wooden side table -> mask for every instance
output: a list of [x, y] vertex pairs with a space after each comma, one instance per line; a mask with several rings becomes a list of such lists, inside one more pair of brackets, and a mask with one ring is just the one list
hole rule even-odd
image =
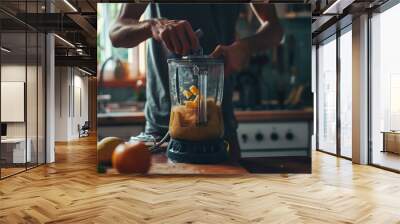
[[383, 148], [382, 152], [390, 152], [398, 154], [400, 154], [400, 131], [384, 131], [380, 133], [383, 133]]

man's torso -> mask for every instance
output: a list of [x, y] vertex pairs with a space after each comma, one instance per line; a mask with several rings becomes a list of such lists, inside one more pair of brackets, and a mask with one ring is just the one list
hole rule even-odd
[[[202, 29], [204, 34], [199, 41], [203, 49], [204, 54], [210, 54], [218, 44], [230, 45], [235, 39], [235, 26], [238, 16], [241, 4], [149, 4], [146, 10], [145, 18], [163, 18], [179, 20], [187, 20], [191, 25], [193, 30]], [[167, 59], [174, 57], [161, 43], [152, 38], [147, 41], [147, 68], [146, 101], [145, 111], [146, 119], [146, 133], [164, 135], [168, 130], [169, 119], [171, 103], [170, 102], [168, 70]], [[222, 107], [224, 117], [225, 135], [228, 136], [235, 134], [237, 126], [233, 113], [232, 96], [233, 89], [231, 77], [226, 77], [224, 84], [224, 93]]]

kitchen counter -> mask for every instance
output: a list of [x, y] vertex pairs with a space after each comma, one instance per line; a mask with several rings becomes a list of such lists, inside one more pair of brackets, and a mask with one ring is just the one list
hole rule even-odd
[[[307, 155], [301, 155], [290, 153], [281, 157], [278, 155], [271, 157], [268, 153], [257, 155], [256, 158], [250, 157], [247, 158], [244, 154], [240, 164], [222, 164], [202, 165], [196, 164], [174, 163], [169, 160], [163, 152], [162, 154], [154, 154], [152, 160], [152, 166], [148, 174], [235, 174], [258, 173], [311, 173], [311, 158]], [[245, 125], [256, 125], [257, 131], [265, 130], [264, 136], [269, 136], [268, 128], [272, 128], [276, 124], [285, 127], [281, 130], [282, 137], [286, 132], [287, 125], [292, 125], [295, 136], [300, 136], [309, 131], [310, 126], [306, 124], [306, 130], [298, 130], [298, 124], [304, 122], [308, 124], [312, 122], [313, 116], [312, 110], [271, 110], [269, 111], [234, 111], [240, 127], [243, 126], [240, 130], [239, 134], [245, 133], [249, 136], [254, 136], [254, 133], [246, 132], [250, 130], [243, 129]], [[139, 131], [135, 134], [133, 128], [137, 126], [143, 128], [145, 121], [144, 112], [135, 112], [127, 113], [117, 112], [119, 113], [101, 114], [98, 115], [98, 121], [102, 131], [104, 132], [103, 136], [118, 136], [128, 140], [130, 136], [138, 135]], [[259, 147], [257, 142], [248, 142], [249, 146], [241, 142], [242, 151], [247, 153], [249, 149], [266, 149], [264, 143], [259, 143], [263, 145]], [[110, 168], [106, 173], [115, 174], [118, 172]], [[287, 143], [283, 142], [278, 145], [284, 147]], [[276, 145], [267, 144], [273, 147], [278, 147]], [[254, 131], [254, 127], [249, 129]], [[284, 142], [284, 138], [280, 138]]]
[[[247, 174], [247, 170], [239, 165], [234, 164], [230, 163], [218, 164], [199, 164], [177, 163], [172, 162], [168, 159], [165, 153], [158, 153], [152, 155], [152, 165], [148, 174], [154, 175], [159, 174], [187, 174], [185, 175], [192, 174], [215, 175], [218, 174], [230, 175]], [[116, 170], [112, 168], [107, 170], [107, 174], [119, 174]]]
[[[285, 121], [306, 120], [313, 120], [313, 114], [312, 110], [266, 110], [264, 111], [235, 111], [235, 115], [238, 122], [266, 121], [277, 121], [281, 120]], [[101, 126], [116, 125], [123, 124], [121, 125], [134, 124], [144, 124], [145, 120], [144, 112], [114, 112], [116, 113], [98, 114], [98, 124]]]
[[[165, 175], [169, 174], [188, 175], [194, 174], [201, 175], [238, 175], [254, 173], [311, 173], [311, 157], [270, 157], [248, 158], [242, 158], [239, 165], [228, 162], [219, 164], [200, 164], [178, 163], [173, 162], [168, 159], [165, 153], [158, 153], [156, 154], [152, 154], [152, 165], [148, 173], [150, 175]], [[106, 172], [107, 175], [114, 175], [119, 174], [117, 170], [109, 167]]]

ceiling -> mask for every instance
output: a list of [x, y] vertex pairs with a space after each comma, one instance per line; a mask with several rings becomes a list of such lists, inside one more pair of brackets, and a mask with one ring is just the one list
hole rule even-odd
[[56, 65], [78, 66], [94, 74], [96, 73], [96, 45], [97, 3], [114, 2], [130, 2], [126, 0], [0, 0], [0, 26], [4, 37], [3, 46], [13, 50], [7, 56], [11, 59], [23, 58], [24, 54], [29, 56], [36, 53], [36, 46], [29, 44], [26, 52], [25, 49], [25, 36], [19, 33], [32, 32], [48, 32], [57, 34], [59, 36], [55, 40]]
[[[17, 0], [0, 0], [0, 24], [3, 35], [2, 36], [2, 45], [12, 49], [14, 53], [8, 56], [26, 55], [25, 48], [25, 40], [24, 35], [17, 35], [17, 33], [32, 32], [55, 32], [60, 38], [55, 38], [56, 65], [71, 65], [84, 67], [95, 73], [96, 69], [96, 29], [97, 17], [96, 4], [106, 2], [128, 2], [123, 0]], [[313, 31], [313, 39], [322, 38], [332, 32], [334, 32], [333, 26], [340, 20], [348, 15], [354, 15], [367, 9], [377, 7], [388, 0], [275, 0], [271, 0], [270, 3], [307, 3], [311, 4], [313, 16], [312, 33]], [[30, 42], [32, 38], [29, 34], [27, 53], [35, 53], [36, 48], [35, 44]]]
[[[0, 24], [2, 32], [2, 45], [12, 50], [7, 56], [11, 60], [17, 61], [18, 57], [21, 61], [26, 54], [30, 58], [35, 55], [37, 50], [36, 38], [36, 33], [50, 32], [56, 34], [55, 43], [56, 65], [69, 65], [81, 67], [95, 74], [96, 68], [96, 1], [88, 0], [0, 0]], [[27, 32], [27, 36], [23, 35], [20, 34]]]
[[312, 5], [313, 16], [312, 31], [313, 43], [315, 44], [331, 36], [339, 30], [347, 26], [352, 23], [352, 19], [362, 14], [367, 12], [371, 12], [378, 8], [390, 0], [311, 0], [307, 1]]

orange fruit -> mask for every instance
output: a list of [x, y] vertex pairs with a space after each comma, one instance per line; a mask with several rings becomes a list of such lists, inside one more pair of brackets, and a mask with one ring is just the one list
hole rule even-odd
[[111, 164], [112, 156], [113, 152], [118, 145], [124, 142], [123, 140], [117, 137], [107, 137], [98, 142], [97, 147], [97, 153], [98, 163], [107, 165]]
[[112, 160], [113, 167], [117, 169], [119, 173], [127, 174], [134, 173], [146, 173], [149, 171], [151, 164], [151, 154], [146, 145], [142, 142], [138, 142], [136, 143], [127, 143], [121, 144], [115, 149], [113, 153]]

